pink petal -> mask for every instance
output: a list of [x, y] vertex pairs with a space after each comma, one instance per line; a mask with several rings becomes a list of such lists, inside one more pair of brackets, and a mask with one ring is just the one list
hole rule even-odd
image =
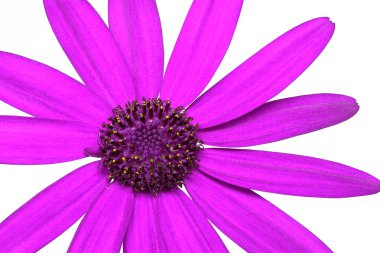
[[248, 146], [261, 144], [278, 141], [318, 130], [338, 124], [350, 118], [356, 114], [359, 108], [355, 100], [348, 96], [332, 94], [313, 94], [277, 100], [272, 102], [268, 102], [259, 108], [233, 121], [215, 127], [199, 130], [198, 135], [207, 145], [228, 146]]
[[156, 219], [158, 219], [160, 228], [160, 232], [165, 243], [167, 252], [171, 252], [175, 253], [180, 252], [219, 252], [228, 252], [221, 240], [206, 218], [191, 200], [190, 200], [181, 190], [160, 193], [160, 194], [156, 200], [157, 210]]
[[141, 194], [139, 193], [135, 195], [135, 204], [133, 212], [123, 244], [124, 252], [155, 253], [164, 253], [168, 252], [168, 251], [162, 237], [162, 234], [160, 230], [158, 217], [157, 214], [158, 206], [157, 199], [160, 203], [159, 197], [152, 196], [151, 194]]
[[0, 99], [9, 104], [25, 112], [38, 117], [76, 120], [93, 124], [100, 126], [101, 122], [100, 120], [107, 117], [107, 112], [111, 110], [95, 95], [80, 83], [60, 72], [50, 67], [35, 61], [16, 55], [4, 52], [0, 52]]
[[195, 171], [187, 180], [186, 188], [194, 201], [214, 224], [225, 234], [248, 252], [276, 252], [280, 253], [309, 252], [332, 252], [327, 246], [314, 235], [300, 224], [282, 211], [258, 195], [248, 190], [236, 187], [212, 179], [197, 171]]
[[318, 56], [326, 46], [333, 34], [334, 30], [334, 24], [330, 22], [328, 18], [318, 18], [302, 24], [286, 33], [275, 40], [246, 61], [209, 90], [191, 105], [188, 112], [199, 123], [201, 128], [211, 127], [229, 121], [245, 114], [253, 110], [272, 98], [284, 89], [306, 70], [309, 66]]
[[206, 86], [214, 74], [222, 60], [229, 46], [241, 11], [243, 0], [227, 0], [223, 1], [205, 0], [195, 0], [193, 3], [187, 16], [172, 54], [165, 74], [161, 97], [165, 99], [170, 99], [174, 106], [186, 106], [198, 96]]
[[0, 116], [0, 163], [5, 164], [46, 164], [70, 161], [85, 157], [84, 150], [87, 147], [92, 147], [97, 145], [97, 141], [98, 129], [94, 127], [77, 122], [57, 120], [27, 117], [5, 116]]
[[118, 44], [123, 54], [123, 56], [131, 70], [131, 74], [135, 83], [137, 97], [153, 98], [158, 96], [162, 84], [164, 64], [164, 53], [162, 33], [160, 19], [155, 0], [109, 0], [109, 24], [111, 32]]
[[122, 104], [135, 98], [134, 88], [130, 77], [130, 73], [123, 60], [120, 52], [108, 28], [94, 9], [86, 0], [44, 0], [45, 9], [51, 25], [56, 36], [66, 54], [86, 85], [110, 102], [112, 107]]
[[349, 197], [374, 194], [380, 191], [380, 181], [374, 177], [364, 172], [345, 165], [325, 160], [310, 157], [295, 155], [262, 151], [244, 150], [212, 149], [204, 149], [200, 156], [200, 170], [216, 178], [237, 186], [258, 190], [291, 195], [315, 197]]
[[98, 194], [102, 191], [106, 183], [105, 177], [97, 171], [97, 163], [96, 162], [84, 166], [67, 175], [41, 192], [8, 217], [7, 219], [0, 224], [0, 244], [1, 252], [13, 253], [28, 252], [36, 252], [57, 237], [71, 226], [84, 214]]
[[133, 210], [134, 196], [130, 188], [124, 187], [117, 183], [113, 183], [108, 188], [104, 190], [87, 213], [81, 223], [69, 248], [68, 252], [72, 253], [76, 252], [80, 253], [87, 252], [96, 252], [119, 253], [124, 235], [128, 224], [131, 212]]

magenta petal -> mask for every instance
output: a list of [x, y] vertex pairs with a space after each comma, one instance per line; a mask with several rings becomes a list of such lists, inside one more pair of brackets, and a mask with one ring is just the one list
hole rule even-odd
[[97, 163], [95, 162], [84, 166], [67, 175], [41, 192], [21, 207], [0, 224], [0, 246], [1, 252], [13, 253], [28, 252], [36, 252], [61, 234], [77, 221], [86, 211], [96, 197], [102, 190], [106, 183], [105, 177], [97, 172]]
[[272, 102], [267, 103], [255, 110], [237, 119], [227, 123], [210, 128], [200, 129], [198, 135], [206, 144], [226, 147], [227, 146], [234, 147], [255, 145], [273, 142], [304, 134], [338, 124], [350, 118], [355, 115], [359, 108], [356, 102], [353, 98], [347, 96], [334, 94], [313, 94], [277, 100]]
[[109, 0], [109, 14], [108, 16], [110, 29], [112, 34], [116, 40], [131, 71], [136, 88], [137, 97], [154, 98], [158, 96], [162, 84], [164, 64], [164, 51], [161, 24], [155, 0]]
[[135, 203], [134, 207], [133, 212], [123, 244], [124, 252], [155, 253], [164, 253], [169, 252], [166, 248], [165, 244], [162, 238], [162, 233], [160, 232], [159, 221], [157, 215], [157, 200], [160, 201], [157, 197], [153, 196], [150, 194], [136, 194], [135, 199]]
[[89, 87], [109, 101], [113, 107], [135, 98], [135, 91], [131, 80], [129, 71], [113, 38], [107, 27], [95, 10], [86, 0], [44, 0], [45, 9], [51, 25], [56, 36], [66, 54], [82, 79]]
[[45, 164], [69, 161], [85, 157], [84, 150], [87, 147], [98, 146], [97, 141], [98, 129], [94, 127], [76, 122], [27, 117], [5, 116], [0, 116], [0, 163], [5, 164]]
[[93, 124], [100, 125], [100, 118], [106, 117], [109, 109], [98, 97], [88, 90], [85, 86], [64, 74], [50, 67], [35, 61], [16, 55], [4, 52], [0, 52], [0, 99], [9, 104], [21, 110], [34, 116], [47, 118], [72, 119]]
[[217, 252], [228, 252], [218, 235], [201, 211], [197, 207], [182, 191], [178, 190], [174, 191], [160, 193], [159, 197], [155, 200], [157, 203], [157, 211], [156, 218], [159, 222], [162, 239], [164, 240], [167, 252], [171, 252], [175, 253], [180, 252], [208, 252], [212, 253]]
[[334, 24], [330, 22], [328, 18], [319, 18], [307, 22], [291, 30], [272, 42], [242, 64], [204, 94], [191, 105], [188, 111], [196, 121], [200, 123], [201, 128], [211, 127], [229, 121], [245, 114], [261, 105], [279, 93], [297, 78], [318, 56], [326, 46], [333, 34], [334, 28]]
[[374, 177], [364, 172], [345, 165], [325, 160], [310, 157], [272, 152], [245, 150], [211, 149], [204, 149], [200, 156], [200, 170], [216, 178], [234, 185], [251, 189], [291, 195], [317, 197], [349, 197], [373, 194], [380, 191], [380, 181]]
[[123, 187], [117, 183], [113, 183], [108, 188], [104, 190], [86, 215], [82, 221], [69, 248], [68, 252], [72, 253], [76, 252], [80, 253], [87, 252], [96, 252], [119, 253], [121, 246], [129, 220], [132, 209], [133, 211], [134, 195], [130, 188]]
[[194, 201], [214, 224], [225, 234], [248, 252], [276, 252], [280, 253], [309, 252], [321, 253], [324, 252], [332, 252], [327, 246], [308, 230], [288, 215], [252, 191], [236, 187], [220, 182], [214, 180], [198, 171], [194, 171], [194, 173], [188, 178], [186, 187], [190, 195]]
[[241, 10], [243, 0], [227, 0], [223, 1], [205, 0], [195, 0], [192, 5], [183, 26], [168, 64], [161, 93], [161, 98], [168, 99], [176, 106], [186, 106], [198, 96], [206, 86], [213, 76], [224, 56], [230, 44]]

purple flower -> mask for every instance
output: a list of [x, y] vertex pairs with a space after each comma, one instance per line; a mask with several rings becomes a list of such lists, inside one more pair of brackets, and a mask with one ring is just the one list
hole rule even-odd
[[[374, 194], [380, 191], [380, 181], [369, 174], [342, 164], [310, 157], [262, 151], [230, 149], [278, 141], [331, 126], [347, 120], [359, 110], [354, 98], [335, 94], [316, 94], [283, 99], [267, 102], [283, 90], [303, 72], [321, 53], [333, 34], [334, 26], [327, 18], [318, 18], [304, 23], [284, 34], [254, 55], [197, 99], [214, 74], [226, 52], [234, 32], [242, 5], [242, 0], [214, 1], [210, 0], [194, 1], [184, 24], [164, 75], [163, 45], [160, 21], [155, 1], [109, 0], [109, 29], [88, 2], [84, 0], [43, 0], [49, 20], [62, 47], [85, 85], [43, 64], [9, 53], [0, 52], [0, 99], [35, 117], [0, 116], [0, 164], [51, 164], [93, 156], [101, 159], [75, 170], [37, 195], [0, 224], [0, 252], [35, 252], [56, 238], [85, 214], [68, 252], [118, 252], [123, 242], [124, 252], [228, 252], [207, 218], [247, 252], [332, 252], [329, 248], [308, 230], [250, 189], [290, 195], [335, 198]], [[184, 185], [191, 198], [177, 188]]]

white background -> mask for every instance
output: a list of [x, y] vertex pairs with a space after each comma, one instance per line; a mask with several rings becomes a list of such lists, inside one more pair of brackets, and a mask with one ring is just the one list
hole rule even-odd
[[[366, 171], [380, 178], [379, 146], [380, 140], [380, 126], [379, 71], [380, 63], [379, 6], [376, 0], [347, 1], [329, 0], [263, 0], [257, 1], [247, 0], [244, 5], [236, 33], [225, 59], [211, 83], [214, 83], [263, 46], [289, 29], [307, 20], [322, 16], [329, 16], [336, 24], [336, 32], [329, 46], [314, 64], [284, 92], [277, 97], [285, 97], [322, 92], [340, 93], [356, 97], [361, 107], [360, 112], [352, 119], [340, 125], [317, 132], [276, 143], [259, 146], [260, 149], [302, 154], [338, 161]], [[338, 253], [380, 253], [380, 195], [346, 199], [323, 199], [294, 197], [263, 193], [263, 195], [306, 226]], [[42, 1], [32, 0], [0, 0], [0, 50], [16, 53], [43, 62], [79, 79], [60, 47], [51, 30], [44, 12]], [[4, 219], [26, 201], [50, 184], [87, 161], [82, 160], [74, 162], [47, 166], [22, 166], [0, 165], [0, 220]], [[158, 3], [164, 29], [165, 55], [167, 62], [183, 21], [192, 1], [160, 0]], [[40, 252], [65, 252], [75, 231], [77, 224]], [[107, 18], [107, 0], [94, 0], [91, 1], [105, 19]], [[21, 112], [1, 102], [0, 115], [26, 115]], [[231, 252], [244, 252], [232, 242], [224, 238]]]

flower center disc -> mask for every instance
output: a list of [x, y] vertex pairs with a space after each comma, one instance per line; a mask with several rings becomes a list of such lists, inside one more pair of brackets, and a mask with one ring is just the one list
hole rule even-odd
[[126, 104], [125, 108], [119, 106], [112, 110], [114, 115], [108, 119], [108, 123], [104, 123], [100, 132], [99, 139], [100, 150], [104, 168], [108, 171], [108, 177], [111, 182], [115, 180], [126, 186], [130, 186], [136, 191], [150, 192], [156, 194], [161, 191], [183, 186], [183, 179], [190, 171], [198, 166], [198, 153], [202, 146], [202, 141], [196, 137], [197, 126], [191, 124], [192, 118], [187, 117], [183, 107], [171, 108], [170, 101], [158, 99], [143, 99], [141, 103], [136, 100]]

